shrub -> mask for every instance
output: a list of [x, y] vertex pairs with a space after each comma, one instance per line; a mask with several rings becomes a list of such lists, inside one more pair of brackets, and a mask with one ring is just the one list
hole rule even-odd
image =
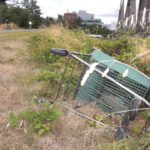
[[55, 41], [50, 37], [46, 35], [40, 34], [36, 34], [38, 35], [34, 35], [29, 41], [29, 48], [31, 53], [30, 53], [33, 58], [38, 60], [39, 61], [43, 62], [47, 62], [51, 63], [56, 61], [56, 57], [53, 57], [51, 53], [50, 52], [50, 48], [54, 47], [55, 43]]
[[49, 131], [51, 131], [55, 126], [56, 119], [59, 118], [59, 117], [61, 113], [50, 104], [51, 103], [46, 102], [46, 103], [40, 105], [40, 109], [26, 109], [21, 112], [16, 116], [15, 114], [11, 112], [9, 115], [9, 125], [12, 126], [18, 126], [20, 121], [22, 120], [26, 121], [27, 125], [28, 125], [34, 129], [38, 134], [38, 135], [42, 135]]

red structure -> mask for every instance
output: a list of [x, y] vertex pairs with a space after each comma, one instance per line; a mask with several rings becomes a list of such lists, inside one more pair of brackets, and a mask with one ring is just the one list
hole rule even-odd
[[73, 21], [73, 20], [77, 19], [77, 15], [74, 11], [73, 13], [64, 13], [64, 20], [67, 21]]

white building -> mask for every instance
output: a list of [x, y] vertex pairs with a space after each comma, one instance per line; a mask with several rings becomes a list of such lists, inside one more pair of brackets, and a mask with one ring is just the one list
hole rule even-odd
[[87, 13], [86, 11], [82, 10], [80, 10], [77, 15], [79, 17], [83, 20], [93, 20], [95, 15], [93, 14]]
[[83, 20], [81, 24], [82, 24], [85, 25], [83, 24], [90, 25], [94, 25], [92, 24], [101, 25], [102, 24], [101, 19], [92, 19], [88, 20]]
[[85, 25], [84, 24], [89, 25], [98, 24], [96, 25], [101, 25], [101, 19], [97, 19], [93, 18], [96, 16], [93, 14], [88, 13], [84, 10], [80, 10], [77, 15], [79, 17], [82, 19], [82, 23], [81, 24]]

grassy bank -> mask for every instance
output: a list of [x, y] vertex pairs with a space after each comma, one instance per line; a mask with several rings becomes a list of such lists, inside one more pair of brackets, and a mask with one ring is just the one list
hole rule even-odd
[[55, 57], [56, 60], [52, 60], [55, 58], [49, 52], [50, 48], [56, 47], [59, 48], [67, 49], [71, 51], [75, 51], [85, 53], [90, 53], [94, 47], [100, 49], [110, 55], [114, 57], [115, 57], [121, 61], [131, 65], [132, 66], [140, 70], [148, 75], [149, 75], [150, 61], [150, 43], [149, 45], [150, 38], [144, 38], [144, 39], [137, 36], [133, 37], [127, 36], [122, 35], [113, 39], [98, 39], [90, 37], [88, 35], [81, 31], [73, 30], [69, 30], [59, 26], [52, 26], [52, 27], [46, 30], [44, 30], [39, 34], [34, 35], [30, 40], [29, 48], [31, 51], [32, 56], [42, 62], [48, 63], [52, 63], [52, 61], [57, 61], [57, 58]]
[[[150, 57], [149, 53], [150, 43], [150, 38], [141, 39], [140, 37], [126, 37], [128, 36], [117, 37], [111, 40], [93, 38], [80, 31], [74, 30], [69, 30], [59, 26], [53, 26], [48, 29], [38, 31], [30, 32], [10, 33], [0, 34], [0, 64], [1, 68], [0, 73], [0, 104], [0, 150], [59, 150], [111, 150], [109, 149], [118, 150], [136, 150], [138, 146], [141, 150], [144, 144], [150, 142], [143, 138], [133, 138], [135, 139], [116, 142], [113, 138], [114, 133], [99, 126], [90, 126], [86, 120], [69, 111], [62, 109], [58, 103], [56, 106], [37, 106], [36, 100], [40, 98], [53, 98], [56, 92], [59, 79], [62, 75], [64, 67], [65, 59], [55, 56], [50, 53], [50, 48], [57, 47], [79, 52], [88, 53], [92, 52], [92, 48], [95, 47], [100, 49], [122, 61], [127, 63], [140, 70], [150, 76]], [[141, 130], [138, 124], [143, 124], [147, 117], [147, 113], [140, 114], [136, 122], [131, 126], [135, 129], [133, 135], [138, 135]], [[53, 122], [49, 121], [56, 116], [56, 120]], [[51, 109], [53, 113], [52, 118], [48, 118], [51, 113]], [[143, 145], [138, 145], [138, 143], [142, 143]]]

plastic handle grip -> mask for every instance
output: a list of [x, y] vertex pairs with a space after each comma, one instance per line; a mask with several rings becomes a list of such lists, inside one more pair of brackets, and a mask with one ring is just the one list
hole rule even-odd
[[58, 48], [51, 48], [51, 51], [53, 54], [65, 57], [68, 56], [69, 52], [66, 50]]

